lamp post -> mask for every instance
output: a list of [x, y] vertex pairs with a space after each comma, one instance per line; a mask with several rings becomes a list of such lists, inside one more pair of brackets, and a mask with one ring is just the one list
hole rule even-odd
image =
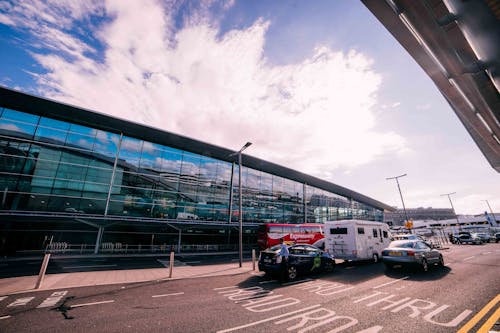
[[488, 207], [489, 207], [490, 211], [495, 222], [496, 224], [497, 222], [497, 221], [493, 211], [488, 201], [489, 200], [481, 200], [486, 202]]
[[[239, 175], [239, 267], [242, 267], [243, 248], [242, 233], [242, 197], [242, 186], [241, 182], [242, 178], [242, 152], [252, 144], [251, 142], [247, 142], [239, 151], [231, 154], [228, 156], [233, 156], [237, 154], [238, 155]], [[232, 192], [232, 185], [231, 187], [231, 194]], [[231, 222], [231, 215], [229, 218]], [[232, 183], [232, 178], [231, 180], [231, 185]]]
[[[395, 179], [397, 184], [400, 195], [402, 202], [404, 212], [406, 220], [407, 223], [409, 220], [406, 209], [403, 198], [399, 183], [398, 178], [400, 178], [406, 176], [407, 176], [407, 174], [403, 174], [398, 176], [386, 178], [386, 180], [388, 180]], [[410, 231], [411, 233], [411, 230]]]
[[456, 194], [456, 192], [454, 192], [450, 193], [443, 194], [440, 196], [447, 196], [448, 198], [453, 211], [453, 212], [455, 215], [459, 229], [460, 230], [461, 230], [460, 221], [459, 223], [458, 215], [457, 215], [455, 210], [450, 196], [454, 194]]

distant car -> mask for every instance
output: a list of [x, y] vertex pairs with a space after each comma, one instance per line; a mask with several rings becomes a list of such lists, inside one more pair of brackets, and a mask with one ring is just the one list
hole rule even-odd
[[[299, 274], [304, 274], [321, 271], [326, 272], [332, 272], [335, 267], [335, 261], [332, 255], [318, 248], [318, 247], [306, 244], [297, 244], [288, 247], [289, 253], [288, 266], [288, 270], [285, 277], [289, 280], [295, 280]], [[276, 245], [260, 252], [258, 265], [259, 269], [267, 274], [278, 274], [280, 271], [281, 263], [277, 261], [277, 255], [280, 251], [280, 245]]]
[[475, 235], [479, 238], [480, 238], [483, 243], [489, 243], [491, 239], [491, 236], [487, 233], [475, 233]]
[[387, 268], [391, 269], [398, 265], [403, 266], [416, 266], [421, 268], [426, 273], [432, 265], [444, 266], [444, 261], [443, 256], [440, 251], [433, 247], [429, 244], [420, 240], [399, 240], [391, 242], [388, 248], [384, 249], [382, 253], [382, 260]]
[[465, 232], [461, 233], [457, 236], [455, 236], [455, 243], [458, 244], [482, 244], [483, 242], [477, 235], [473, 233], [472, 233]]

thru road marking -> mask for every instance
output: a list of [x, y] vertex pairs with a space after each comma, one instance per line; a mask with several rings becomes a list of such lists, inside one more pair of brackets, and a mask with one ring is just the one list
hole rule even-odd
[[388, 285], [399, 282], [399, 281], [408, 279], [409, 277], [410, 276], [405, 276], [405, 277], [395, 280], [389, 282], [373, 287], [373, 289], [377, 289], [385, 286]]

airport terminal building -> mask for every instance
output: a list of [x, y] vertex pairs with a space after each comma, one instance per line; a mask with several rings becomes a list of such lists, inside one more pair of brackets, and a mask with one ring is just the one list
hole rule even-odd
[[[37, 251], [56, 246], [75, 251], [158, 250], [172, 247], [185, 250], [195, 246], [216, 249], [237, 247], [239, 224], [239, 164], [235, 151], [95, 112], [0, 87], [0, 244], [2, 252]], [[390, 206], [351, 190], [306, 174], [247, 155], [242, 155], [242, 203], [243, 243], [245, 248], [254, 247], [257, 225], [264, 223], [319, 223], [330, 220], [355, 218], [382, 221], [385, 210], [394, 210]]]

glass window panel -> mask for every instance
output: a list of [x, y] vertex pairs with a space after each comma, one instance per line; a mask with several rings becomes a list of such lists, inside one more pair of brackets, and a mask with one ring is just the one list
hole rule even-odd
[[6, 108], [5, 108], [2, 114], [2, 120], [9, 119], [7, 120], [12, 120], [24, 123], [30, 123], [34, 125], [38, 123], [40, 117], [35, 115], [33, 115], [18, 111]]
[[[66, 146], [75, 147], [87, 150], [92, 150], [94, 145], [95, 137], [95, 130], [81, 126], [72, 125], [71, 130], [68, 134], [66, 140]], [[75, 129], [80, 132], [74, 132]]]
[[113, 163], [117, 153], [120, 135], [112, 133], [102, 131], [98, 130], [96, 134], [94, 146], [94, 151], [99, 154], [109, 157], [113, 158]]
[[21, 134], [28, 135], [31, 137], [34, 133], [37, 125], [24, 123], [18, 121], [14, 121], [3, 119], [1, 119], [0, 124], [0, 133], [7, 135], [11, 136], [9, 135], [15, 136]]
[[142, 149], [143, 141], [129, 137], [123, 136], [122, 142], [120, 151], [119, 158], [123, 160], [128, 164], [138, 167], [140, 159]]
[[68, 133], [64, 130], [54, 129], [49, 127], [43, 126], [39, 126], [35, 134], [35, 140], [52, 143], [55, 144], [60, 145], [64, 145]]
[[161, 166], [161, 158], [163, 153], [161, 145], [156, 144], [144, 141], [140, 163], [140, 168], [155, 171], [159, 170]]
[[64, 131], [68, 131], [70, 127], [71, 124], [69, 123], [53, 119], [44, 117], [43, 116], [40, 120], [39, 125], [48, 128], [60, 130]]

